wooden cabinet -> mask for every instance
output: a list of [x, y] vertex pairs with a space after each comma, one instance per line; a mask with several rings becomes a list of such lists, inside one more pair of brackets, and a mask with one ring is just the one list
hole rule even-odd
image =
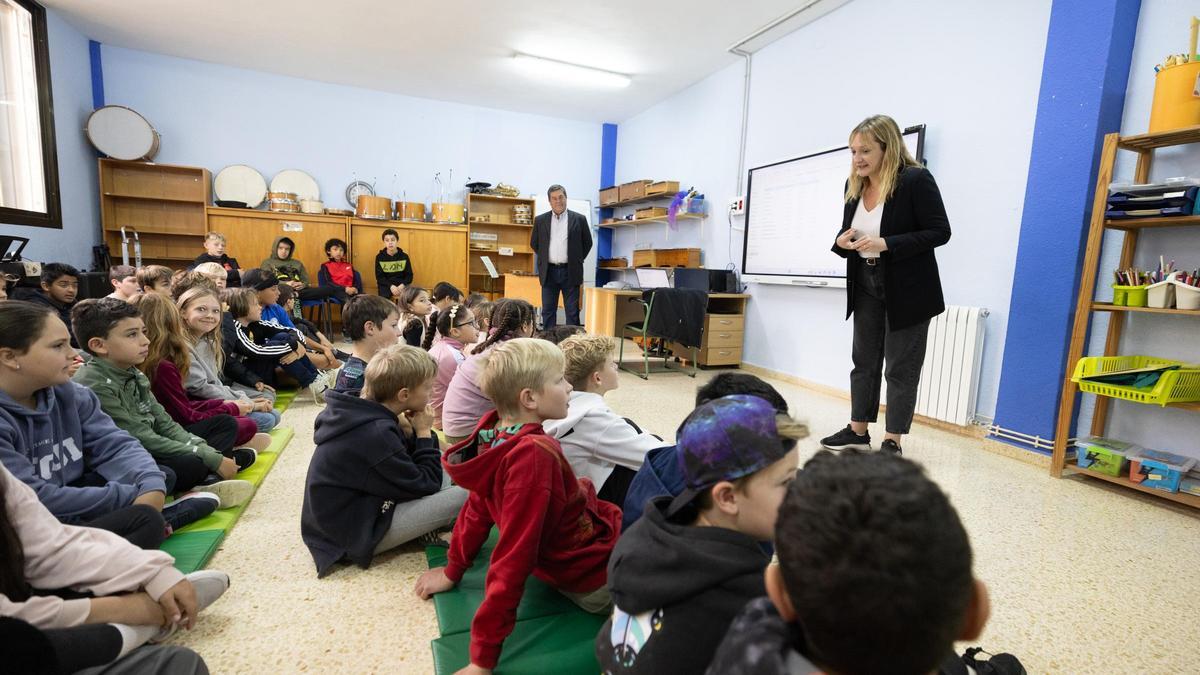
[[[328, 259], [324, 251], [324, 243], [331, 238], [348, 239], [348, 218], [341, 216], [275, 212], [233, 208], [210, 207], [207, 211], [207, 231], [222, 233], [227, 239], [227, 255], [237, 259], [244, 270], [257, 267], [272, 254], [271, 247], [276, 237], [287, 236], [295, 242], [293, 257], [303, 263], [309, 276], [310, 285], [317, 285], [319, 268]], [[202, 247], [198, 245], [193, 257], [203, 252]]]
[[138, 234], [144, 264], [160, 264], [177, 267], [203, 253], [203, 240], [206, 229], [206, 207], [211, 199], [211, 175], [203, 168], [125, 161], [101, 158], [98, 165], [103, 240], [108, 246], [115, 260], [120, 259], [122, 244], [121, 228], [125, 227]]
[[350, 256], [352, 264], [362, 277], [365, 292], [377, 293], [374, 270], [375, 256], [383, 248], [382, 233], [388, 229], [395, 229], [399, 238], [399, 245], [409, 256], [413, 267], [415, 284], [431, 290], [438, 282], [447, 281], [466, 293], [468, 288], [467, 261], [467, 230], [464, 226], [405, 221], [356, 219], [350, 219]]
[[[505, 296], [505, 275], [513, 272], [530, 273], [536, 272], [533, 250], [530, 246], [535, 205], [534, 199], [512, 198], [489, 195], [469, 194], [467, 198], [469, 291], [486, 294], [491, 300]], [[514, 207], [526, 207], [530, 223], [514, 223]], [[487, 255], [501, 276], [493, 280], [480, 258]], [[501, 250], [511, 249], [511, 255], [502, 255]]]

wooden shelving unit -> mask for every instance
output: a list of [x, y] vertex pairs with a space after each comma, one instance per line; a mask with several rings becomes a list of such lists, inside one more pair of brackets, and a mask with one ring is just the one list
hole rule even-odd
[[[610, 228], [631, 227], [643, 224], [652, 223], [665, 223], [669, 221], [667, 216], [647, 218], [628, 220], [620, 220], [613, 222], [599, 224], [599, 227]], [[677, 214], [676, 220], [702, 220], [705, 216], [698, 214]]]
[[[536, 206], [533, 199], [503, 197], [492, 195], [468, 194], [466, 207], [467, 217], [467, 243], [468, 292], [478, 292], [493, 300], [505, 296], [505, 274], [515, 272], [531, 274], [536, 272], [534, 252], [530, 245], [532, 225], [512, 223], [514, 205], [528, 205], [532, 220]], [[492, 280], [482, 261], [483, 256], [489, 257], [500, 276]], [[479, 233], [497, 236], [495, 240], [481, 241], [471, 237]], [[489, 222], [472, 222], [471, 217], [488, 215]], [[512, 248], [512, 256], [500, 255], [499, 248]], [[486, 248], [478, 245], [487, 244]]]
[[101, 157], [98, 166], [102, 235], [115, 261], [120, 259], [122, 243], [121, 227], [135, 229], [142, 247], [143, 264], [164, 264], [175, 267], [179, 262], [192, 260], [203, 251], [203, 239], [206, 232], [206, 208], [211, 200], [211, 177], [209, 171], [203, 168], [115, 160]]
[[[1200, 216], [1112, 220], [1105, 218], [1108, 190], [1111, 183], [1118, 149], [1137, 152], [1134, 180], [1138, 184], [1148, 182], [1155, 149], [1200, 142], [1200, 126], [1172, 131], [1123, 137], [1113, 133], [1105, 137], [1099, 165], [1090, 227], [1067, 362], [1068, 367], [1062, 390], [1052, 453], [1051, 472], [1053, 476], [1082, 475], [1200, 509], [1200, 498], [1186, 493], [1171, 493], [1143, 486], [1124, 477], [1112, 477], [1079, 467], [1066, 456], [1078, 390], [1071, 377], [1075, 365], [1083, 355], [1092, 313], [1111, 312], [1103, 356], [1118, 355], [1126, 322], [1143, 313], [1180, 317], [1200, 318], [1200, 311], [1117, 306], [1094, 301], [1105, 230], [1122, 230], [1124, 237], [1118, 269], [1132, 266], [1140, 232], [1146, 228], [1187, 227], [1200, 225]], [[1107, 425], [1111, 398], [1098, 396], [1089, 434], [1103, 437]], [[1187, 403], [1167, 406], [1179, 409], [1200, 412], [1200, 403]], [[1187, 324], [1187, 329], [1196, 330], [1197, 324]]]

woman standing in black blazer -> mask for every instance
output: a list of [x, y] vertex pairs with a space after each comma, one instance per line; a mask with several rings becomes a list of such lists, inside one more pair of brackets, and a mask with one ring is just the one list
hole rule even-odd
[[846, 428], [820, 441], [824, 447], [836, 450], [852, 448], [868, 450], [872, 447], [867, 425], [877, 420], [882, 374], [888, 381], [885, 437], [880, 450], [901, 455], [900, 438], [910, 431], [930, 319], [945, 309], [934, 249], [948, 241], [951, 233], [942, 198], [932, 175], [911, 156], [903, 141], [898, 125], [889, 116], [875, 115], [861, 122], [850, 134], [852, 166], [846, 189], [843, 223], [832, 250], [847, 260], [847, 317], [854, 316], [851, 382], [851, 422]]

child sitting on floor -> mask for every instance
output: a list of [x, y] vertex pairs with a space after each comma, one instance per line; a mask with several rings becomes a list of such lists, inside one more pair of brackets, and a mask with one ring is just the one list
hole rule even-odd
[[339, 368], [349, 355], [336, 348], [322, 332], [318, 329], [316, 325], [295, 311], [296, 294], [290, 287], [281, 283], [277, 286], [279, 294], [278, 304], [290, 316], [291, 324], [305, 336], [309, 357], [317, 368], [322, 370]]
[[[253, 494], [253, 485], [246, 481], [234, 480], [238, 470], [237, 464], [206, 442], [202, 436], [216, 432], [231, 444], [236, 433], [236, 425], [227, 423], [218, 432], [214, 426], [226, 421], [219, 418], [202, 421], [187, 431], [171, 418], [151, 393], [151, 386], [145, 375], [136, 368], [147, 356], [149, 344], [137, 306], [112, 298], [84, 300], [73, 309], [73, 323], [84, 348], [92, 357], [73, 377], [74, 381], [91, 389], [99, 400], [101, 407], [117, 426], [131, 434], [167, 473], [175, 478], [171, 494], [184, 495], [194, 489], [217, 496], [218, 504], [186, 522], [178, 518], [169, 523], [176, 529], [202, 517], [215, 508], [233, 507], [244, 503]], [[209, 480], [212, 473], [221, 480]]]
[[398, 326], [399, 312], [394, 304], [382, 297], [364, 295], [350, 299], [343, 311], [342, 322], [353, 344], [352, 352], [338, 373], [334, 389], [341, 392], [356, 393], [362, 389], [367, 364], [377, 351], [397, 343], [399, 336]]
[[108, 278], [113, 291], [107, 297], [113, 298], [128, 302], [141, 293], [138, 283], [136, 268], [126, 265], [118, 265], [110, 268]]
[[981, 634], [990, 610], [986, 585], [973, 577], [971, 545], [960, 519], [947, 497], [917, 464], [887, 453], [821, 452], [808, 461], [788, 489], [779, 512], [776, 533], [779, 562], [765, 569], [766, 596], [750, 602], [731, 626], [707, 672], [722, 675], [778, 675], [824, 671], [844, 675], [883, 673], [937, 673], [958, 640], [974, 640]]
[[603, 614], [611, 603], [606, 583], [608, 559], [619, 534], [620, 508], [597, 499], [590, 480], [576, 478], [555, 440], [544, 433], [542, 421], [566, 416], [570, 385], [565, 379], [563, 354], [556, 346], [541, 340], [519, 338], [505, 342], [487, 354], [481, 385], [498, 409], [482, 418], [471, 437], [447, 450], [442, 465], [454, 481], [471, 492], [456, 522], [450, 542], [447, 566], [430, 569], [418, 579], [415, 590], [422, 599], [453, 588], [473, 561], [495, 523], [500, 531], [486, 579], [485, 596], [472, 621], [470, 635], [470, 669], [486, 671], [495, 667], [504, 641], [512, 630], [526, 580], [532, 574], [554, 587], [586, 611]]
[[[18, 287], [13, 298], [45, 306], [53, 310], [70, 331], [70, 312], [78, 294], [79, 278], [79, 271], [72, 266], [64, 263], [50, 263], [43, 265], [40, 280], [40, 289]], [[70, 339], [71, 347], [80, 348], [72, 332]]]
[[173, 271], [168, 267], [160, 265], [149, 265], [141, 268], [137, 271], [137, 281], [142, 293], [158, 293], [169, 295]]
[[228, 288], [228, 276], [224, 269], [217, 263], [212, 262], [199, 264], [192, 270], [202, 275], [210, 281], [218, 291]]
[[19, 301], [0, 302], [0, 325], [11, 327], [0, 331], [0, 460], [15, 477], [33, 488], [44, 505], [63, 522], [107, 529], [146, 549], [158, 548], [166, 536], [166, 525], [161, 514], [166, 494], [165, 476], [142, 446], [103, 412], [93, 391], [70, 380], [69, 369], [75, 358], [66, 327], [49, 308]]
[[[674, 497], [684, 490], [684, 479], [675, 445], [654, 448], [646, 455], [645, 460], [630, 483], [623, 507], [623, 531], [628, 529], [641, 516], [648, 501], [655, 497], [666, 496]], [[787, 402], [775, 388], [756, 376], [743, 372], [726, 372], [719, 374], [697, 390], [695, 403], [697, 407], [716, 399], [735, 394], [745, 394], [757, 396], [768, 401], [779, 414], [788, 415]]]
[[346, 296], [352, 297], [362, 292], [362, 282], [359, 274], [345, 258], [347, 247], [346, 242], [341, 239], [335, 238], [326, 241], [324, 247], [325, 252], [329, 260], [321, 265], [318, 272], [318, 285], [343, 289]]
[[428, 351], [441, 337], [436, 329], [439, 314], [454, 304], [462, 304], [463, 296], [460, 290], [448, 282], [442, 281], [435, 285], [430, 297], [433, 308], [426, 322], [427, 329], [422, 339], [421, 347]]
[[[301, 524], [302, 537], [314, 559], [319, 577], [325, 576], [336, 562], [346, 559], [366, 569], [374, 556], [453, 522], [467, 497], [467, 491], [452, 485], [442, 469], [437, 437], [432, 433], [432, 411], [427, 404], [436, 370], [432, 358], [423, 350], [394, 342], [370, 358], [361, 395], [335, 391], [326, 393], [327, 408], [316, 418], [314, 439], [316, 444], [306, 479]], [[370, 299], [389, 304], [387, 300], [374, 295]]]
[[423, 344], [424, 337], [429, 327], [429, 316], [433, 309], [429, 294], [427, 290], [418, 286], [409, 285], [405, 288], [400, 297], [398, 304], [401, 314], [400, 323], [403, 343], [419, 347]]
[[[90, 668], [109, 665], [104, 673], [165, 672], [175, 673], [208, 672], [198, 654], [177, 646], [142, 645], [167, 639], [179, 627], [194, 628], [198, 614], [221, 596], [229, 586], [228, 574], [209, 569], [184, 576], [173, 567], [171, 556], [164, 552], [141, 550], [109, 531], [61, 524], [30, 488], [0, 466], [0, 570], [0, 622], [22, 621], [41, 631], [19, 640], [9, 633], [0, 636], [7, 672], [101, 672]], [[13, 660], [10, 654], [40, 647], [50, 652], [51, 660], [32, 664]]]
[[696, 408], [681, 425], [677, 443], [687, 488], [678, 496], [654, 499], [643, 516], [621, 538], [613, 551], [609, 583], [615, 606], [612, 615], [596, 636], [596, 655], [605, 672], [694, 674], [704, 672], [727, 628], [749, 599], [765, 594], [763, 571], [771, 558], [758, 543], [774, 539], [776, 514], [799, 463], [796, 441], [807, 436], [807, 429], [774, 409], [767, 401], [753, 396], [737, 395], [721, 398]]
[[589, 478], [598, 488], [598, 498], [623, 506], [630, 483], [651, 449], [664, 446], [662, 439], [644, 431], [633, 422], [614, 413], [604, 402], [605, 393], [619, 388], [619, 377], [615, 361], [616, 343], [612, 337], [580, 334], [566, 338], [558, 345], [565, 357], [565, 374], [573, 389], [567, 415], [564, 419], [547, 421], [545, 427], [547, 433], [557, 439], [577, 476]]
[[477, 320], [471, 310], [462, 305], [455, 304], [439, 314], [435, 327], [440, 337], [428, 352], [436, 361], [438, 370], [431, 398], [435, 418], [434, 425], [437, 430], [442, 428], [442, 410], [448, 386], [459, 366], [466, 358], [466, 350], [478, 341]]
[[273, 387], [276, 381], [275, 370], [279, 367], [302, 386], [309, 389], [315, 403], [322, 405], [321, 393], [328, 387], [328, 375], [318, 370], [307, 357], [302, 334], [295, 328], [283, 328], [273, 322], [261, 322], [261, 306], [254, 288], [231, 289], [227, 296], [230, 329], [225, 332], [225, 342], [231, 345], [231, 350], [243, 357], [246, 368], [267, 385]]
[[[148, 354], [138, 368], [149, 378], [154, 396], [172, 418], [181, 425], [190, 428], [223, 454], [235, 460], [240, 471], [252, 465], [257, 457], [257, 451], [265, 450], [270, 444], [271, 437], [258, 431], [256, 423], [244, 415], [253, 409], [253, 404], [245, 400], [193, 400], [188, 397], [184, 388], [182, 374], [190, 368], [190, 353], [178, 309], [169, 298], [155, 294], [145, 294], [134, 302], [141, 315], [149, 342]], [[223, 417], [231, 417], [236, 427], [232, 443], [219, 427], [229, 425]], [[203, 429], [194, 426], [213, 418], [219, 419]]]
[[227, 387], [219, 376], [223, 369], [224, 353], [221, 342], [222, 307], [217, 293], [213, 289], [197, 286], [187, 290], [176, 300], [184, 326], [188, 344], [190, 359], [184, 385], [188, 395], [191, 399], [233, 401], [238, 403], [240, 408], [244, 408], [242, 401], [248, 402], [254, 407], [245, 415], [253, 420], [259, 432], [267, 432], [276, 427], [280, 420], [280, 416], [273, 406], [273, 398], [258, 392], [257, 396]]

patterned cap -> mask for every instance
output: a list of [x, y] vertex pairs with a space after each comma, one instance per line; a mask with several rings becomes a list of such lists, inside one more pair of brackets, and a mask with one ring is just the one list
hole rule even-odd
[[689, 504], [700, 494], [719, 482], [736, 480], [759, 471], [787, 455], [793, 445], [781, 438], [776, 423], [777, 410], [765, 399], [750, 395], [732, 395], [713, 400], [696, 408], [683, 422], [677, 435], [677, 459], [684, 476], [685, 490], [671, 502], [667, 515], [672, 516]]

